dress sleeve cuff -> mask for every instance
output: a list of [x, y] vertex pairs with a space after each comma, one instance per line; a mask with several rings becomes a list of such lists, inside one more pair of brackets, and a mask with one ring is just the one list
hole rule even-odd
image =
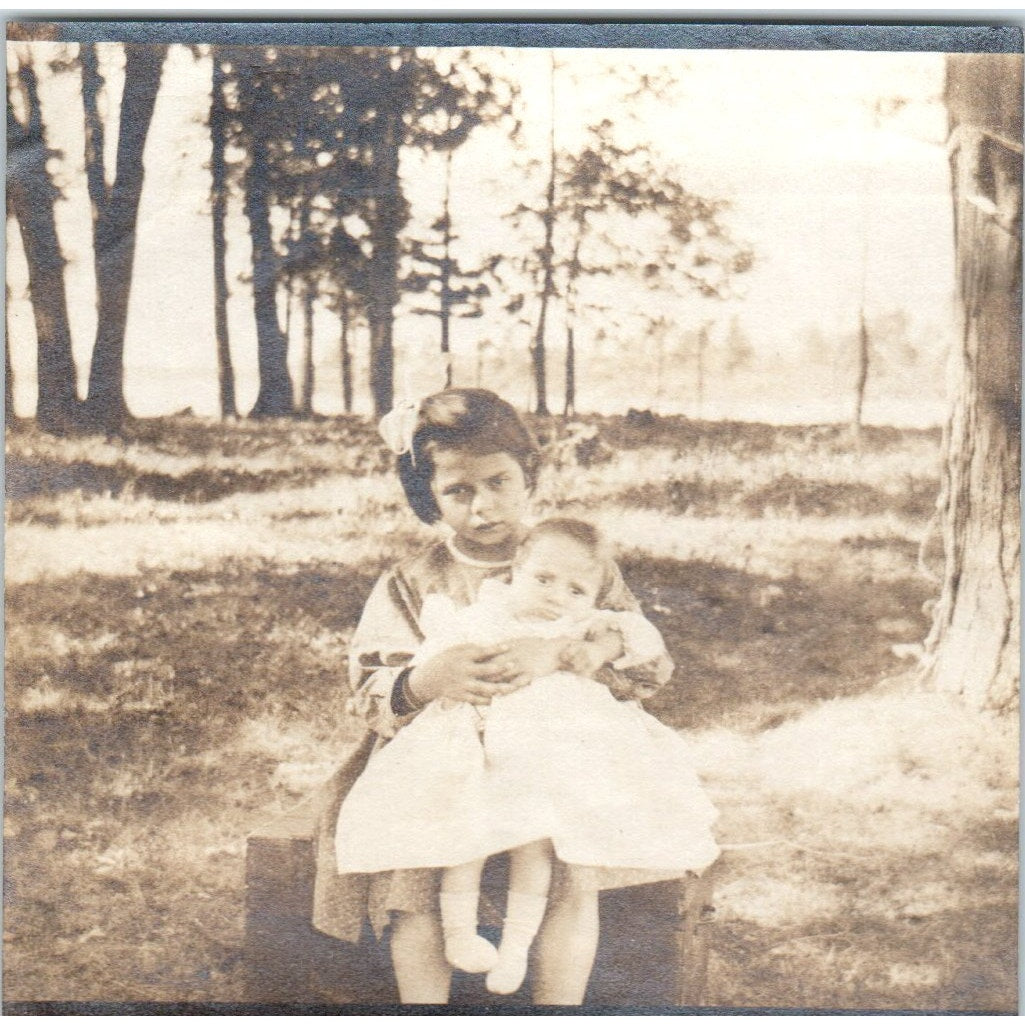
[[414, 701], [408, 686], [408, 680], [413, 667], [406, 667], [396, 676], [391, 695], [391, 710], [397, 716], [407, 716], [419, 711], [421, 706]]

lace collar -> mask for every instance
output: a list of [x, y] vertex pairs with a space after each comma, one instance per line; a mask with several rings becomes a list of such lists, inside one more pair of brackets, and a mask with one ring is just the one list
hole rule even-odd
[[454, 543], [454, 534], [445, 538], [444, 544], [455, 561], [460, 564], [480, 569], [488, 569], [492, 570], [509, 568], [512, 564], [513, 560], [494, 561], [474, 559], [458, 549]]

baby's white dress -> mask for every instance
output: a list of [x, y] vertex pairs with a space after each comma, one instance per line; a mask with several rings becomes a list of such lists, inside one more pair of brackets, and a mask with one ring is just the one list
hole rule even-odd
[[[570, 864], [642, 870], [656, 874], [700, 872], [720, 853], [710, 829], [718, 814], [700, 784], [685, 740], [634, 703], [616, 700], [605, 685], [571, 672], [556, 672], [480, 707], [463, 702], [433, 701], [373, 756], [343, 803], [338, 819], [336, 842], [338, 872], [374, 872], [394, 869], [454, 866], [548, 837], [559, 859]], [[526, 636], [584, 638], [590, 630], [610, 625], [621, 633], [625, 654], [615, 665], [621, 669], [657, 658], [665, 648], [657, 630], [638, 613], [595, 611], [582, 621], [517, 619], [510, 610], [507, 584], [486, 580], [475, 604], [460, 608], [444, 595], [425, 598], [422, 621], [426, 639], [413, 661], [422, 663], [442, 651], [462, 643], [491, 644]]]

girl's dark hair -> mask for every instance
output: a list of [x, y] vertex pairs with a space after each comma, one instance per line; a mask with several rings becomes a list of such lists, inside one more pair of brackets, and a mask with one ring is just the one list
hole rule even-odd
[[432, 395], [422, 401], [412, 441], [412, 449], [398, 458], [399, 477], [410, 505], [420, 520], [430, 524], [440, 519], [440, 512], [431, 489], [435, 468], [433, 456], [437, 449], [453, 449], [475, 455], [510, 454], [522, 468], [528, 489], [534, 489], [541, 461], [540, 449], [531, 431], [511, 405], [490, 390], [470, 388], [452, 388]]

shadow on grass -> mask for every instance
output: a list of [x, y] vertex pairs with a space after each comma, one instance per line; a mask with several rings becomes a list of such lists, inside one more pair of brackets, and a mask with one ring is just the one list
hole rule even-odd
[[[602, 441], [614, 448], [629, 450], [659, 445], [683, 450], [701, 444], [710, 444], [753, 456], [790, 448], [796, 444], [809, 443], [825, 449], [849, 451], [852, 446], [850, 427], [846, 424], [780, 425], [741, 421], [692, 419], [681, 415], [658, 415], [646, 410], [631, 410], [625, 415], [581, 415], [568, 422], [555, 418], [531, 418], [532, 425], [542, 442], [565, 435], [567, 427], [575, 423], [594, 424]], [[863, 425], [861, 433], [861, 451], [867, 454], [877, 453], [900, 447], [911, 437], [925, 438], [939, 444], [940, 428], [900, 428], [887, 426]]]
[[155, 999], [231, 999], [240, 985], [234, 975], [241, 943], [243, 837], [277, 803], [297, 800], [276, 782], [275, 771], [285, 759], [309, 762], [332, 757], [346, 735], [345, 643], [375, 576], [331, 565], [292, 575], [261, 567], [228, 565], [215, 572], [154, 572], [144, 580], [84, 575], [8, 588], [8, 663], [7, 667], [5, 929], [10, 941], [4, 985], [8, 998]]
[[663, 482], [651, 482], [626, 489], [611, 497], [625, 506], [693, 516], [712, 516], [730, 513], [755, 518], [773, 511], [785, 511], [795, 515], [822, 517], [881, 514], [891, 512], [910, 519], [928, 520], [934, 508], [939, 484], [931, 480], [912, 480], [906, 492], [895, 494], [864, 483], [841, 482], [833, 483], [799, 478], [784, 474], [750, 492], [742, 481], [673, 478]]
[[34, 497], [78, 491], [86, 495], [108, 494], [113, 497], [129, 494], [164, 501], [195, 503], [215, 501], [232, 494], [263, 492], [309, 483], [301, 472], [264, 470], [257, 473], [231, 469], [199, 468], [180, 475], [138, 471], [126, 464], [102, 465], [79, 461], [65, 464], [44, 460], [29, 463], [10, 456], [6, 468], [6, 498], [14, 503]]
[[[845, 896], [843, 909], [834, 916], [786, 925], [766, 925], [736, 917], [712, 925], [709, 995], [713, 1003], [736, 1006], [761, 1006], [884, 1011], [923, 1011], [1012, 1013], [1016, 1010], [1017, 926], [1016, 873], [1011, 869], [966, 869], [964, 855], [984, 864], [992, 854], [1003, 855], [1013, 867], [1017, 850], [1017, 823], [1005, 823], [1006, 829], [987, 832], [967, 823], [953, 841], [963, 857], [953, 863], [932, 852], [913, 855], [882, 851], [871, 864], [846, 861], [839, 845], [831, 858], [811, 858], [793, 868], [791, 879], [818, 879], [837, 884]], [[895, 885], [949, 894], [949, 907], [905, 908], [894, 897]]]
[[902, 666], [890, 650], [896, 641], [913, 642], [923, 639], [930, 625], [920, 608], [934, 590], [928, 582], [907, 579], [881, 587], [874, 583], [825, 578], [815, 584], [797, 578], [775, 582], [746, 572], [704, 562], [636, 557], [623, 561], [624, 576], [652, 620], [660, 629], [677, 667], [672, 681], [647, 704], [650, 710], [671, 726], [693, 728], [727, 725], [751, 730], [771, 728], [819, 700], [863, 693]]

